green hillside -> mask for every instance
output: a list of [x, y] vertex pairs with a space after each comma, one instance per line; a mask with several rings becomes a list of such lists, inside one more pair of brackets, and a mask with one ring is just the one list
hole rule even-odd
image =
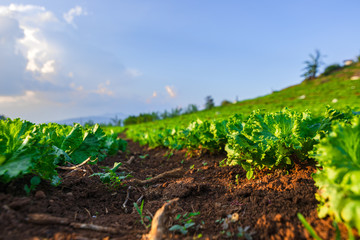
[[310, 110], [314, 115], [318, 115], [324, 112], [325, 106], [329, 105], [336, 109], [343, 110], [348, 107], [356, 110], [360, 110], [360, 79], [356, 80], [356, 76], [360, 76], [360, 61], [351, 65], [343, 67], [342, 69], [327, 76], [321, 76], [315, 79], [310, 80], [306, 80], [301, 83], [270, 94], [268, 95], [238, 102], [230, 105], [216, 107], [210, 110], [206, 110], [173, 118], [161, 120], [153, 122], [134, 125], [127, 127], [130, 129], [143, 127], [149, 129], [163, 127], [186, 126], [190, 122], [197, 119], [224, 119], [236, 113], [246, 115], [250, 114], [254, 109], [263, 109], [270, 112], [279, 111], [285, 107], [298, 111]]

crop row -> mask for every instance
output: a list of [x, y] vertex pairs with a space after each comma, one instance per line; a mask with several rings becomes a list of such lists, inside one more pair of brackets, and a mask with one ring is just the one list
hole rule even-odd
[[178, 127], [170, 128], [163, 127], [146, 129], [140, 126], [133, 126], [126, 131], [127, 136], [138, 142], [154, 147], [162, 146], [172, 149], [186, 149], [190, 150], [199, 149], [215, 152], [227, 152], [226, 165], [239, 165], [246, 170], [248, 179], [255, 177], [256, 171], [263, 169], [289, 169], [297, 162], [308, 161], [316, 161], [320, 168], [314, 176], [315, 181], [320, 190], [317, 196], [320, 202], [319, 209], [319, 216], [323, 217], [327, 215], [333, 216], [335, 220], [343, 222], [352, 227], [360, 228], [360, 116], [349, 109], [343, 112], [327, 107], [324, 113], [319, 117], [313, 117], [309, 111], [299, 112], [293, 111], [286, 108], [279, 112], [267, 113], [260, 110], [253, 111], [250, 115], [246, 117], [237, 114], [224, 120], [197, 120], [192, 122], [185, 128]]
[[55, 186], [61, 182], [56, 170], [56, 167], [69, 164], [75, 165], [81, 163], [89, 158], [94, 162], [103, 160], [107, 155], [112, 155], [117, 153], [119, 149], [125, 150], [127, 142], [117, 138], [117, 135], [113, 133], [106, 135], [102, 129], [97, 125], [90, 128], [85, 128], [78, 124], [71, 126], [60, 125], [55, 123], [43, 124], [36, 125], [30, 122], [17, 119], [0, 120], [0, 181], [7, 182], [28, 174], [32, 174], [51, 181]]

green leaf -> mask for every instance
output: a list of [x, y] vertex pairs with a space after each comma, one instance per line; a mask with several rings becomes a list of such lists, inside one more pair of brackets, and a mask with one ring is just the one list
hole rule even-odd
[[87, 132], [86, 131], [84, 138], [84, 139], [76, 149], [72, 149], [74, 150], [69, 154], [72, 160], [72, 163], [77, 164], [79, 164], [86, 160], [89, 156], [93, 159], [95, 159], [99, 154], [100, 143], [98, 139], [94, 134]]
[[316, 240], [322, 240], [317, 234], [310, 224], [308, 223], [302, 214], [298, 213], [297, 214], [298, 218], [301, 222], [312, 237]]
[[360, 116], [355, 116], [352, 120], [352, 124], [346, 123], [337, 123], [333, 125], [328, 136], [321, 140], [317, 148], [317, 153], [315, 157], [323, 168], [313, 175], [316, 184], [319, 188], [319, 193], [318, 198], [321, 203], [319, 207], [319, 216], [322, 217], [329, 215], [335, 218], [335, 221], [342, 222], [360, 231], [360, 189], [359, 185], [360, 177]]
[[30, 185], [35, 185], [36, 186], [40, 184], [41, 180], [41, 178], [37, 176], [33, 176], [35, 177], [32, 177], [30, 183], [32, 184]]
[[71, 155], [73, 151], [74, 151], [80, 146], [83, 141], [83, 133], [82, 128], [80, 124], [75, 124], [73, 128], [69, 134], [67, 135], [60, 148], [70, 155]]

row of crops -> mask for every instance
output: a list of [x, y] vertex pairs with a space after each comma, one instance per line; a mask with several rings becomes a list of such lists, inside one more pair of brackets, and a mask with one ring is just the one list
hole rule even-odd
[[[360, 229], [360, 114], [350, 109], [340, 111], [327, 107], [320, 116], [313, 117], [310, 111], [298, 112], [286, 108], [281, 111], [271, 113], [258, 110], [254, 111], [248, 116], [236, 114], [226, 119], [210, 120], [194, 120], [184, 128], [181, 124], [169, 127], [154, 124], [151, 128], [141, 125], [135, 125], [127, 130], [127, 136], [141, 143], [154, 147], [162, 146], [175, 150], [183, 149], [216, 152], [226, 152], [227, 157], [224, 163], [230, 165], [238, 165], [245, 169], [249, 179], [256, 177], [256, 173], [263, 169], [290, 169], [295, 163], [313, 161], [317, 162], [319, 169], [313, 177], [318, 188], [319, 212], [320, 217], [330, 215], [338, 222], [344, 222], [348, 227]], [[56, 185], [62, 182], [56, 170], [60, 166], [80, 164], [89, 159], [93, 163], [103, 160], [106, 156], [116, 154], [119, 150], [125, 150], [127, 142], [120, 139], [113, 133], [106, 134], [98, 125], [91, 127], [83, 127], [78, 124], [71, 126], [58, 125], [54, 123], [44, 124], [36, 124], [18, 119], [0, 120], [0, 180], [5, 183], [27, 175], [33, 175], [49, 181]]]
[[281, 111], [271, 113], [258, 110], [254, 111], [248, 116], [236, 114], [226, 119], [214, 120], [194, 120], [184, 127], [180, 124], [169, 127], [160, 124], [151, 126], [145, 125], [135, 125], [126, 130], [127, 136], [143, 145], [147, 144], [151, 147], [165, 147], [173, 150], [186, 149], [190, 151], [198, 149], [213, 152], [226, 152], [227, 156], [223, 163], [230, 165], [238, 165], [247, 171], [247, 177], [250, 179], [255, 177], [257, 172], [263, 169], [290, 169], [295, 163], [314, 161], [318, 164], [319, 169], [313, 177], [318, 188], [319, 212], [320, 218], [330, 214], [337, 222], [343, 222], [348, 226], [360, 230], [360, 114], [350, 109], [340, 111], [327, 107], [320, 116], [313, 117], [310, 111], [298, 112], [286, 108]]
[[127, 142], [118, 138], [116, 134], [112, 133], [107, 134], [97, 125], [90, 127], [83, 127], [79, 124], [74, 124], [74, 126], [67, 126], [54, 123], [44, 124], [36, 124], [18, 119], [8, 119], [0, 121], [0, 180], [6, 183], [18, 178], [31, 174], [49, 181], [54, 185], [58, 185], [61, 181], [56, 170], [60, 166], [74, 165], [82, 163], [87, 160], [92, 163], [103, 160], [106, 156], [116, 154], [119, 150], [125, 150]]

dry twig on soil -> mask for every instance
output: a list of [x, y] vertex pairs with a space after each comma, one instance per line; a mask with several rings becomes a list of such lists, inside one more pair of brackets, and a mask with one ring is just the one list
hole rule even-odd
[[92, 224], [73, 222], [66, 218], [57, 217], [46, 214], [36, 213], [34, 214], [28, 214], [27, 221], [31, 223], [40, 224], [46, 224], [44, 225], [51, 224], [69, 225], [72, 227], [76, 229], [82, 229], [104, 232], [116, 234], [121, 232], [117, 229], [112, 227], [108, 227]]
[[[88, 158], [84, 161], [81, 163], [77, 165], [76, 165], [70, 167], [60, 166], [56, 167], [59, 169], [66, 170], [73, 170], [78, 168], [82, 166], [91, 160], [91, 157]], [[96, 158], [94, 161], [97, 160]]]
[[129, 200], [130, 196], [130, 191], [132, 188], [130, 185], [127, 190], [127, 193], [126, 198], [122, 206], [126, 214], [128, 211], [126, 205]]
[[181, 167], [168, 171], [164, 172], [150, 179], [145, 180], [133, 179], [132, 179], [128, 182], [133, 183], [134, 183], [138, 185], [144, 185], [148, 184], [153, 183], [163, 178], [172, 177], [178, 177], [182, 176], [183, 170], [183, 168]]
[[176, 199], [171, 200], [163, 205], [155, 214], [154, 218], [153, 218], [150, 232], [146, 235], [143, 235], [142, 239], [145, 240], [159, 240], [163, 239], [164, 235], [164, 234], [167, 229], [166, 223], [171, 213], [171, 211], [175, 206], [179, 198], [174, 198]]
[[131, 156], [129, 160], [126, 162], [125, 163], [129, 165], [135, 160], [135, 157], [133, 156]]

